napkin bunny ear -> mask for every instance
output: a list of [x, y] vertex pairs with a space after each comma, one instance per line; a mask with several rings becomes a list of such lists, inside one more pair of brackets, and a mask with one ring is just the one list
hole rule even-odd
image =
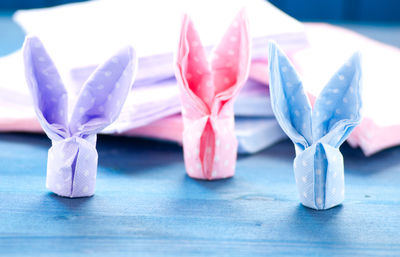
[[271, 101], [274, 112], [278, 121], [283, 129], [296, 145], [296, 157], [294, 161], [294, 172], [301, 201], [303, 205], [319, 210], [331, 208], [341, 203], [344, 199], [344, 174], [343, 157], [338, 148], [360, 121], [361, 97], [360, 89], [361, 83], [361, 77], [360, 58], [359, 54], [355, 54], [333, 77], [317, 99], [312, 114], [311, 108], [298, 76], [286, 57], [273, 42], [269, 44], [269, 60]]
[[296, 146], [303, 150], [310, 146], [312, 143], [311, 107], [307, 96], [304, 91], [303, 85], [298, 75], [293, 66], [279, 47], [273, 42], [269, 42], [269, 63], [270, 81], [271, 104], [276, 117], [282, 128]]
[[238, 14], [217, 46], [213, 51], [211, 65], [209, 65], [203, 45], [191, 19], [188, 15], [184, 15], [182, 25], [181, 34], [177, 56], [177, 64], [178, 68], [177, 77], [184, 82], [184, 89], [192, 96], [198, 107], [210, 110], [214, 102], [214, 98], [218, 98], [222, 101], [230, 100], [238, 92], [248, 76], [248, 68], [250, 61], [250, 43], [247, 17], [243, 8]]
[[131, 88], [135, 75], [137, 60], [135, 50], [131, 47], [126, 47], [96, 69], [83, 87], [74, 108], [70, 122], [70, 128], [71, 134], [83, 137], [97, 133], [116, 120], [121, 110]]
[[334, 75], [320, 94], [315, 103], [313, 113], [313, 142], [319, 140], [334, 147], [338, 147], [344, 142], [351, 132], [361, 121], [361, 110], [362, 106], [361, 93], [361, 59], [359, 53], [355, 53]]
[[65, 138], [69, 135], [67, 123], [68, 116], [67, 109], [68, 101], [67, 92], [62, 82], [59, 74], [53, 62], [46, 51], [41, 41], [36, 36], [28, 36], [24, 43], [23, 50], [23, 54], [25, 66], [25, 71], [27, 83], [33, 96], [33, 102], [35, 111], [42, 126], [47, 135], [53, 140], [57, 140]]
[[250, 53], [250, 38], [248, 21], [245, 10], [243, 8], [238, 14], [226, 32], [212, 55], [212, 62], [211, 66], [214, 73], [215, 93], [220, 100], [230, 99], [238, 93], [241, 88], [236, 85], [243, 85], [247, 79], [248, 75], [251, 58]]
[[183, 19], [176, 61], [176, 77], [180, 87], [184, 123], [183, 142], [185, 164], [187, 172], [191, 177], [210, 180], [234, 176], [237, 150], [237, 140], [234, 133], [234, 123], [233, 102], [237, 94], [247, 78], [250, 64], [250, 43], [247, 18], [243, 9], [235, 19], [212, 54], [212, 60], [210, 64], [206, 57], [206, 52], [200, 41], [199, 35], [195, 29], [193, 23], [186, 14]]
[[209, 71], [205, 50], [201, 43], [200, 38], [194, 26], [193, 22], [186, 13], [183, 18], [179, 44], [177, 55], [177, 78], [183, 81], [184, 90], [191, 96], [193, 101], [197, 102], [198, 109], [199, 108], [209, 109], [212, 103], [212, 99], [214, 94], [211, 82], [207, 81], [211, 79], [210, 69]]
[[67, 92], [54, 65], [38, 38], [28, 37], [24, 45], [24, 58], [27, 81], [33, 96], [35, 109], [42, 126], [52, 141], [52, 146], [48, 152], [46, 186], [53, 192], [64, 197], [86, 197], [94, 194], [96, 181], [98, 155], [96, 149], [96, 133], [117, 119], [129, 92], [135, 75], [137, 59], [133, 48], [129, 47], [124, 48], [98, 68], [88, 80], [83, 87], [73, 111], [71, 118], [68, 123], [67, 102]]

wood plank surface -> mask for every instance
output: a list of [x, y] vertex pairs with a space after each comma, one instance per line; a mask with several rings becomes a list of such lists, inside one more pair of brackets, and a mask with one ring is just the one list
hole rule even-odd
[[[292, 168], [294, 153], [292, 144], [287, 140], [254, 156], [239, 156], [236, 176], [230, 179], [210, 182], [191, 179], [185, 174], [181, 148], [177, 145], [132, 138], [101, 136], [98, 141], [99, 163], [96, 195], [90, 198], [68, 199], [59, 197], [49, 192], [45, 187], [47, 151], [51, 141], [44, 135], [0, 133], [0, 256], [218, 256], [400, 256], [400, 148], [396, 147], [367, 158], [361, 152], [346, 145], [342, 147], [345, 159], [346, 200], [341, 206], [325, 211], [315, 211], [304, 207], [299, 204]], [[23, 32], [11, 19], [11, 13], [0, 13], [0, 56], [19, 48], [23, 41]], [[342, 25], [372, 36], [377, 39], [398, 46], [400, 26]]]
[[288, 140], [258, 154], [239, 157], [236, 176], [230, 179], [215, 181], [203, 181], [191, 179], [185, 174], [181, 148], [177, 145], [132, 138], [101, 136], [98, 141], [99, 163], [96, 195], [90, 198], [72, 199], [62, 198], [48, 192], [45, 186], [46, 160], [50, 142], [45, 136], [24, 134], [0, 134], [0, 256], [77, 256], [81, 254], [92, 256], [249, 256], [284, 255], [303, 256], [352, 255], [367, 256], [372, 255], [391, 256], [400, 255], [400, 148], [390, 149], [369, 158], [364, 157], [361, 152], [346, 145], [342, 147], [345, 157], [346, 200], [343, 205], [326, 211], [315, 211], [301, 206], [298, 200], [291, 163], [294, 156], [293, 147]]

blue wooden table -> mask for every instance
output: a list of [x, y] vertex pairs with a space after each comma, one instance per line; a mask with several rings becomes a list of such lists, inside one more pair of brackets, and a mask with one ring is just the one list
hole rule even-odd
[[[251, 156], [239, 156], [236, 176], [230, 179], [210, 182], [190, 179], [185, 173], [182, 156], [182, 149], [177, 145], [146, 140], [120, 137], [100, 136], [98, 140], [99, 162], [96, 195], [90, 198], [72, 199], [61, 198], [47, 191], [45, 185], [47, 151], [51, 143], [44, 135], [10, 133], [0, 135], [0, 256], [270, 256], [282, 255], [305, 256], [351, 255], [364, 256], [400, 256], [400, 148], [396, 147], [367, 158], [357, 149], [351, 149], [346, 143], [342, 148], [345, 159], [346, 200], [343, 205], [326, 211], [315, 211], [299, 205], [292, 168], [294, 153], [292, 143], [285, 141], [262, 152]], [[12, 27], [9, 16], [0, 18], [0, 29], [7, 21]], [[7, 41], [0, 37], [0, 48], [7, 45]], [[22, 42], [21, 38], [15, 41], [15, 46]], [[18, 37], [24, 35], [15, 30]]]

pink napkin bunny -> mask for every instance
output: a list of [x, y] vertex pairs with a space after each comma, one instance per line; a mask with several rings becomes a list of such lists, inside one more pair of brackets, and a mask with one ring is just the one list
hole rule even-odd
[[176, 76], [180, 89], [182, 105], [182, 113], [184, 126], [183, 139], [184, 156], [186, 171], [190, 177], [210, 180], [230, 177], [234, 175], [237, 155], [237, 141], [234, 131], [234, 118], [233, 105], [235, 99], [248, 77], [250, 62], [250, 42], [247, 17], [244, 10], [241, 10], [230, 26], [218, 45], [212, 52], [210, 62], [207, 61], [206, 52], [190, 18], [186, 15], [184, 16], [176, 62]]

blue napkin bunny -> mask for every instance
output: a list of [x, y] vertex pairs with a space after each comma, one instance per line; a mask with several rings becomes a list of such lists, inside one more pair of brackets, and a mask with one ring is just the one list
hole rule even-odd
[[344, 142], [355, 127], [360, 123], [362, 102], [361, 95], [361, 66], [359, 53], [355, 53], [333, 76], [317, 98], [313, 110], [304, 91], [302, 82], [290, 61], [280, 48], [275, 43], [269, 42], [269, 57], [270, 91], [272, 108], [277, 120], [284, 131], [295, 144], [296, 156], [294, 160], [294, 172], [301, 203], [305, 206], [319, 210], [327, 209], [340, 204], [344, 199], [344, 172], [343, 157], [339, 150], [340, 145]]

